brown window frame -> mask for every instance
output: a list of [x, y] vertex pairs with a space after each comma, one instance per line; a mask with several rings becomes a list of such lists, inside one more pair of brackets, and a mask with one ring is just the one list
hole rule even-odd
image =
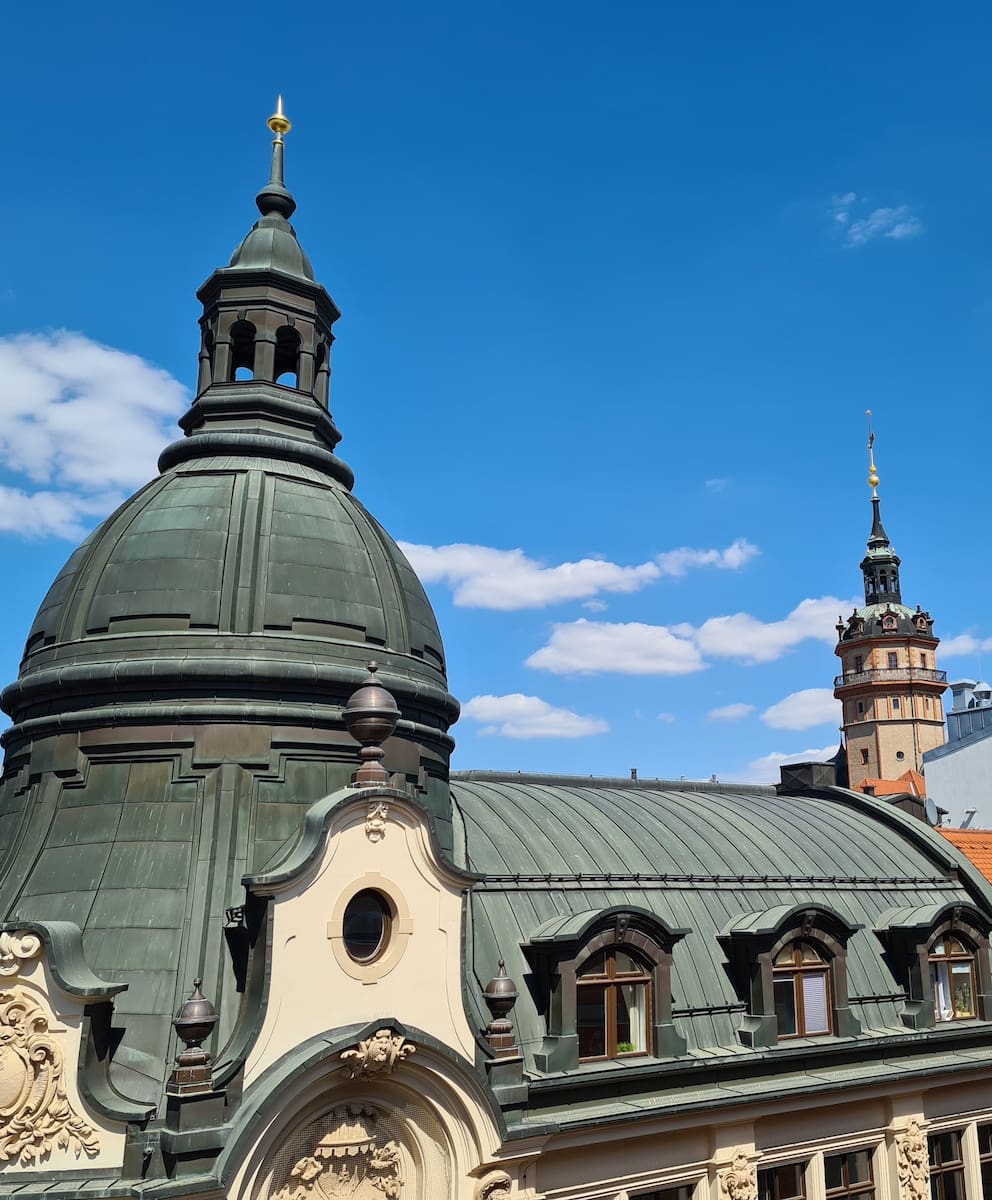
[[[603, 988], [605, 992], [605, 1053], [601, 1055], [579, 1056], [579, 1063], [646, 1056], [650, 1054], [653, 1002], [651, 971], [636, 954], [631, 954], [628, 947], [614, 944], [603, 948], [599, 953], [604, 957], [605, 973], [593, 974], [585, 963], [576, 976], [577, 999], [583, 988]], [[638, 985], [644, 997], [643, 1033], [644, 1049], [618, 1050], [618, 996], [621, 986]], [[619, 951], [639, 965], [639, 972], [617, 972], [616, 958]]]
[[[992, 1123], [978, 1124], [976, 1132], [978, 1147], [979, 1170], [981, 1176], [983, 1196], [992, 1196]], [[988, 1148], [983, 1150], [983, 1141]]]
[[[784, 982], [784, 977], [791, 975], [796, 1019], [796, 1033], [783, 1033], [780, 1029], [777, 1036], [779, 1040], [813, 1037], [824, 1037], [833, 1035], [833, 999], [832, 995], [830, 961], [822, 950], [810, 939], [801, 937], [794, 940], [782, 950], [792, 947], [793, 959], [792, 965], [782, 965], [777, 961], [783, 950], [774, 956], [772, 970], [773, 996], [776, 983]], [[827, 1021], [827, 1029], [810, 1030], [806, 1028], [805, 1002], [802, 980], [805, 975], [817, 975], [823, 978], [825, 991], [825, 1009]], [[802, 961], [802, 946], [809, 946], [818, 957], [817, 963]]]
[[[943, 933], [929, 946], [928, 961], [930, 965], [931, 985], [934, 994], [935, 1020], [936, 1024], [946, 1024], [954, 1021], [977, 1018], [978, 994], [976, 967], [976, 953], [973, 947], [969, 949], [965, 939], [955, 933]], [[969, 967], [972, 1011], [958, 1014], [953, 991], [953, 972], [950, 964], [966, 962]], [[942, 1017], [936, 1006], [935, 967], [941, 964], [948, 964], [949, 997], [952, 1016]], [[937, 943], [945, 943], [951, 937], [963, 947], [963, 953], [947, 954], [936, 954], [933, 948]]]
[[[875, 1148], [862, 1146], [854, 1150], [843, 1151], [836, 1154], [824, 1154], [824, 1187], [826, 1200], [843, 1200], [848, 1197], [852, 1200], [865, 1200], [868, 1196], [877, 1196], [874, 1174], [874, 1158]], [[850, 1181], [849, 1159], [857, 1154], [866, 1154], [868, 1161], [868, 1180]], [[826, 1185], [826, 1161], [835, 1158], [842, 1161], [842, 1184], [832, 1188]]]
[[[758, 1200], [806, 1200], [806, 1175], [808, 1168], [808, 1161], [801, 1160], [780, 1164], [757, 1171]], [[798, 1168], [798, 1174], [800, 1185], [799, 1192], [782, 1193], [780, 1172], [787, 1168]]]
[[[960, 1128], [937, 1131], [928, 1136], [928, 1157], [932, 1200], [963, 1200], [966, 1194], [965, 1179], [965, 1166], [963, 1140], [963, 1132]], [[944, 1163], [940, 1155], [940, 1139], [950, 1134], [956, 1135], [959, 1158]], [[945, 1196], [944, 1180], [949, 1175], [958, 1176], [954, 1197]]]

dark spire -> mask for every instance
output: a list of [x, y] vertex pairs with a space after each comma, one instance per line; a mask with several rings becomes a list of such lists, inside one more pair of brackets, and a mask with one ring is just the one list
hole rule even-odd
[[265, 216], [271, 213], [276, 213], [288, 220], [296, 210], [296, 202], [285, 186], [284, 173], [284, 135], [293, 127], [283, 111], [282, 95], [277, 98], [276, 111], [268, 118], [267, 125], [275, 135], [273, 142], [270, 176], [268, 183], [257, 195], [256, 204], [261, 214]]
[[880, 480], [873, 457], [874, 434], [871, 427], [871, 414], [870, 409], [867, 413], [869, 424], [868, 448], [870, 461], [868, 483], [872, 490], [873, 521], [867, 544], [867, 553], [860, 566], [863, 573], [866, 605], [885, 604], [902, 604], [899, 577], [900, 560], [893, 550], [881, 520], [880, 501], [877, 490]]

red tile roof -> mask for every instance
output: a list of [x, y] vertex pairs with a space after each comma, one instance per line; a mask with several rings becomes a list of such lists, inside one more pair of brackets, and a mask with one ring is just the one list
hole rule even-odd
[[992, 881], [992, 830], [966, 829], [947, 827], [938, 827], [937, 831], [967, 856], [986, 878]]

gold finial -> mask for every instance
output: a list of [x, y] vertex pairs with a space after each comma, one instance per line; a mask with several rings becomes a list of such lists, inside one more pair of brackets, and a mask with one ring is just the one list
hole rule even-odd
[[270, 129], [276, 136], [276, 141], [281, 141], [284, 134], [288, 133], [292, 128], [291, 123], [285, 115], [283, 111], [283, 100], [280, 94], [277, 99], [276, 111], [267, 119], [267, 124]]
[[872, 410], [866, 410], [866, 414], [868, 426], [868, 447], [870, 464], [869, 469], [868, 484], [872, 489], [873, 498], [877, 497], [877, 488], [880, 481], [875, 464], [873, 454], [874, 435], [871, 422]]

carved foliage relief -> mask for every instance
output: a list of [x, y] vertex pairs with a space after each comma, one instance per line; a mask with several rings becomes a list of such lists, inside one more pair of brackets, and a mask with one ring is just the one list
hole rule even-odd
[[731, 1165], [719, 1173], [720, 1193], [722, 1200], [757, 1200], [757, 1182], [754, 1169], [744, 1149], [736, 1149]]
[[349, 1107], [336, 1108], [332, 1114], [333, 1126], [305, 1156], [296, 1161], [289, 1171], [288, 1176], [271, 1194], [273, 1200], [328, 1200], [339, 1197], [349, 1197], [355, 1200], [404, 1200], [404, 1179], [401, 1152], [398, 1144], [377, 1135], [377, 1113], [368, 1107]]
[[362, 1075], [369, 1075], [392, 1072], [403, 1061], [415, 1052], [416, 1046], [387, 1027], [376, 1031], [372, 1037], [359, 1042], [357, 1049], [345, 1051], [340, 1056], [342, 1062], [348, 1069], [352, 1078]]
[[930, 1194], [929, 1163], [927, 1137], [916, 1120], [911, 1120], [904, 1131], [896, 1139], [898, 1174], [901, 1200], [929, 1200]]
[[[40, 1164], [58, 1147], [79, 1157], [83, 1153], [92, 1158], [99, 1152], [99, 1140], [94, 1129], [74, 1111], [67, 1098], [62, 1051], [49, 1028], [49, 1018], [29, 994], [18, 989], [0, 990], [0, 1163], [16, 1160], [25, 1166]], [[0, 972], [10, 975], [16, 970], [5, 970], [11, 961], [30, 956], [18, 953], [10, 941], [0, 943]]]

